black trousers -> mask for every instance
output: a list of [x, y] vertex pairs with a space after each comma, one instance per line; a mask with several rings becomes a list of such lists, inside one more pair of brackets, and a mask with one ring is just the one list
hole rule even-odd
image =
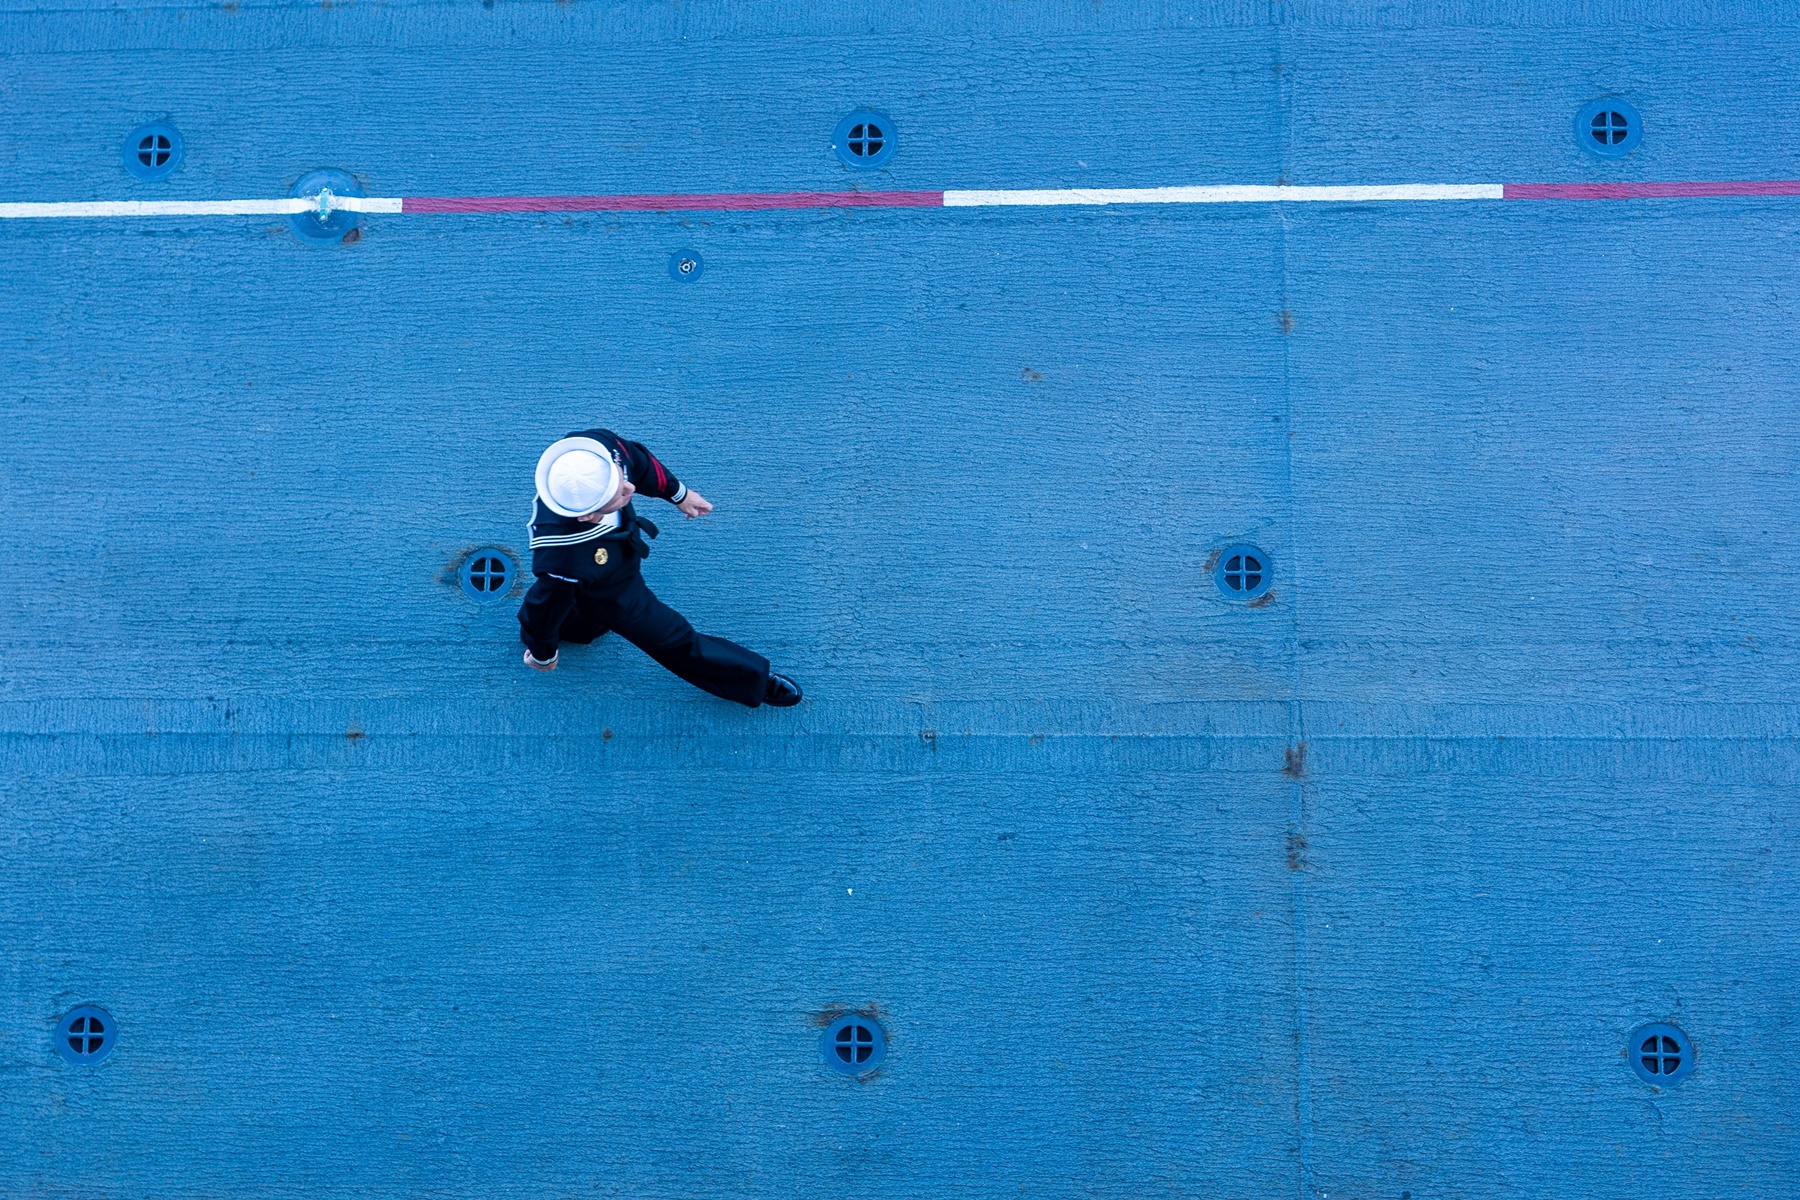
[[658, 599], [636, 572], [624, 586], [602, 592], [551, 576], [539, 576], [527, 593], [519, 612], [522, 641], [538, 661], [549, 661], [562, 641], [587, 645], [610, 630], [618, 633], [675, 675], [713, 695], [755, 708], [763, 701], [771, 664], [764, 657], [726, 639], [699, 634], [683, 616]]

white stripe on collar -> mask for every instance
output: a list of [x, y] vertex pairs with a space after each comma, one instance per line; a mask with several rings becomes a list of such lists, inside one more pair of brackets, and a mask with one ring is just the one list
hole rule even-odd
[[591, 529], [572, 534], [536, 536], [535, 531], [535, 523], [528, 525], [528, 531], [532, 533], [529, 547], [533, 549], [547, 547], [572, 545], [584, 542], [618, 530], [621, 524], [621, 517], [617, 511], [606, 515], [592, 525]]

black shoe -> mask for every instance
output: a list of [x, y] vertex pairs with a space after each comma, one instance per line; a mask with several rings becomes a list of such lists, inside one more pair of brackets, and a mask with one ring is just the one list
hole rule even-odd
[[770, 673], [765, 689], [764, 704], [776, 707], [790, 707], [798, 704], [802, 698], [802, 692], [798, 684], [784, 675]]

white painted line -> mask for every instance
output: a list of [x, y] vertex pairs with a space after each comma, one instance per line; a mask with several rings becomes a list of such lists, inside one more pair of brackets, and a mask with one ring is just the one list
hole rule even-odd
[[330, 201], [330, 207], [335, 210], [339, 210], [362, 213], [382, 213], [397, 214], [403, 211], [403, 197], [361, 197], [333, 195]]
[[108, 201], [36, 203], [32, 202], [0, 202], [0, 218], [108, 217], [153, 216], [260, 215], [290, 214], [317, 209], [316, 199], [285, 198], [260, 200], [179, 201]]
[[1118, 204], [1159, 204], [1402, 201], [1503, 200], [1505, 187], [1499, 184], [1457, 185], [1416, 184], [1379, 186], [1299, 186], [1233, 185], [1122, 189], [1084, 189], [985, 191], [944, 191], [944, 207], [1105, 205]]
[[[314, 197], [246, 200], [176, 201], [0, 202], [0, 218], [82, 218], [105, 217], [250, 215], [287, 215], [318, 211], [318, 198]], [[397, 197], [354, 197], [333, 195], [328, 202], [330, 209], [364, 213], [401, 213], [403, 200]]]

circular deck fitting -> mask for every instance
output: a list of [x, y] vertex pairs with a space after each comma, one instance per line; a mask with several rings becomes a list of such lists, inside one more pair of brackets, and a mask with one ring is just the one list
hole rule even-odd
[[123, 163], [128, 172], [139, 179], [149, 181], [160, 180], [173, 173], [180, 165], [184, 152], [184, 143], [178, 131], [165, 122], [153, 122], [134, 129], [126, 139], [122, 147]]
[[[289, 218], [295, 233], [304, 240], [320, 244], [345, 241], [348, 234], [359, 227], [359, 214], [333, 208], [322, 221], [316, 211], [296, 214]], [[291, 196], [312, 199], [327, 189], [333, 196], [365, 196], [363, 189], [349, 173], [333, 169], [319, 169], [303, 175], [292, 190]]]
[[886, 1048], [885, 1032], [879, 1023], [870, 1018], [852, 1013], [833, 1021], [825, 1030], [821, 1039], [821, 1049], [828, 1065], [833, 1069], [844, 1074], [860, 1076], [874, 1071], [884, 1059]]
[[690, 250], [682, 250], [671, 256], [668, 265], [668, 271], [671, 278], [680, 281], [691, 281], [699, 278], [704, 271], [704, 263], [698, 252]]
[[1683, 1080], [1695, 1067], [1695, 1051], [1684, 1032], [1672, 1024], [1652, 1023], [1641, 1026], [1630, 1034], [1626, 1048], [1633, 1071], [1646, 1082], [1666, 1086]]
[[1642, 138], [1642, 120], [1636, 108], [1624, 100], [1613, 98], [1591, 102], [1580, 110], [1575, 121], [1575, 136], [1583, 149], [1597, 156], [1608, 159], [1623, 158], [1636, 148]]
[[78, 1064], [91, 1064], [99, 1062], [110, 1054], [115, 1042], [116, 1028], [113, 1018], [104, 1010], [95, 1006], [85, 1005], [72, 1009], [62, 1018], [57, 1027], [55, 1044], [58, 1052], [67, 1062]]
[[893, 123], [886, 114], [875, 110], [859, 109], [848, 114], [839, 122], [833, 136], [833, 147], [839, 159], [852, 168], [876, 168], [884, 165], [893, 156], [897, 143]]
[[1254, 600], [1266, 594], [1272, 582], [1272, 570], [1269, 557], [1257, 547], [1246, 544], [1237, 544], [1225, 548], [1220, 554], [1214, 572], [1215, 582], [1220, 592], [1228, 599], [1236, 601]]
[[469, 555], [457, 572], [463, 593], [480, 604], [492, 604], [505, 598], [517, 576], [517, 568], [511, 557], [502, 551], [486, 547]]

